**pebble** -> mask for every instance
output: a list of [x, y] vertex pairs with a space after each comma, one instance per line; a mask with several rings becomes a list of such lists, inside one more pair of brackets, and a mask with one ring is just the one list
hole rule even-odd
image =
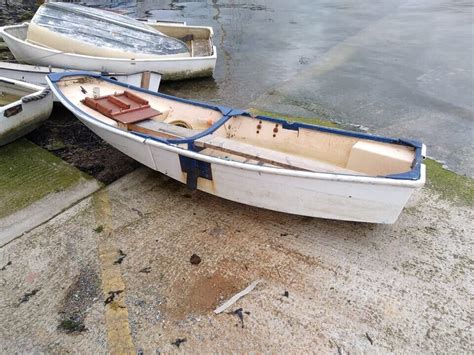
[[191, 264], [196, 265], [200, 264], [201, 263], [201, 259], [197, 254], [193, 254], [190, 259]]

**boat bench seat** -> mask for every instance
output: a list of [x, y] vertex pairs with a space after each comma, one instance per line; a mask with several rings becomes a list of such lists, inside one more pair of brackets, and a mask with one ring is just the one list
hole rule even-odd
[[188, 138], [196, 135], [202, 131], [187, 128], [150, 119], [149, 120], [142, 121], [137, 124], [129, 125], [128, 128], [130, 130], [135, 131], [153, 136], [164, 138], [177, 138], [175, 139], [184, 138]]
[[266, 148], [260, 147], [230, 139], [213, 135], [209, 135], [193, 141], [195, 145], [202, 148], [209, 148], [244, 157], [248, 159], [257, 161], [264, 164], [269, 164], [287, 169], [329, 173], [357, 175], [366, 175], [353, 170], [343, 168], [326, 162], [285, 153]]
[[409, 171], [415, 158], [415, 153], [413, 149], [403, 146], [390, 145], [367, 141], [358, 141], [352, 148], [346, 165], [348, 168], [355, 167], [367, 174], [375, 176], [393, 174], [397, 174]]

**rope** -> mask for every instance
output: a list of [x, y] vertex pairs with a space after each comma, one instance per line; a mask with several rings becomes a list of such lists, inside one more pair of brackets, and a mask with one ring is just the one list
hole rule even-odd
[[21, 98], [23, 103], [27, 103], [35, 101], [42, 99], [51, 93], [51, 92], [50, 88], [44, 88], [39, 94], [29, 95]]

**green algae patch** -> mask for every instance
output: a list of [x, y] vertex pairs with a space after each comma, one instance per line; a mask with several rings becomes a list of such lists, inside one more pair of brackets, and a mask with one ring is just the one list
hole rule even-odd
[[310, 118], [291, 116], [287, 115], [283, 115], [271, 112], [254, 109], [250, 109], [249, 112], [256, 116], [258, 115], [284, 119], [289, 122], [300, 122], [315, 125], [333, 128], [341, 128], [341, 126], [336, 123], [318, 118]]
[[22, 139], [7, 145], [0, 148], [0, 218], [7, 216], [27, 206], [51, 193], [62, 191], [86, 179], [93, 179], [89, 176], [81, 172], [52, 154], [25, 139]]
[[474, 180], [468, 177], [460, 175], [443, 168], [441, 164], [431, 159], [426, 159], [425, 162], [427, 170], [427, 186], [439, 193], [442, 198], [470, 206], [474, 206]]

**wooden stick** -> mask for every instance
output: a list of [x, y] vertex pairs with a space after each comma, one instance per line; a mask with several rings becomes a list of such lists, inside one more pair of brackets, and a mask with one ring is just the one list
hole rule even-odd
[[216, 314], [220, 314], [241, 298], [253, 290], [260, 281], [258, 280], [253, 282], [246, 288], [233, 296], [223, 304], [214, 310], [215, 315]]

